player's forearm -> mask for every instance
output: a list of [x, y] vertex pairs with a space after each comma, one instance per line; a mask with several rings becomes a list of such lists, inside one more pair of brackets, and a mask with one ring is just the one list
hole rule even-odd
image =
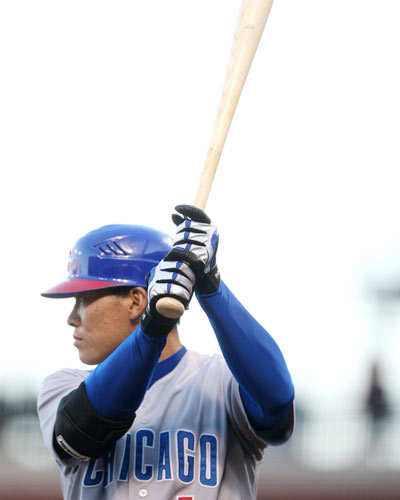
[[[245, 394], [254, 402], [253, 409], [259, 407], [260, 411], [258, 415], [254, 414], [255, 419], [262, 421], [264, 417], [264, 423], [273, 425], [274, 421], [279, 417], [279, 409], [285, 409], [294, 399], [294, 389], [291, 377], [282, 354], [277, 344], [267, 331], [255, 320], [230, 291], [222, 281], [217, 292], [209, 295], [198, 295], [198, 299], [203, 309], [206, 313], [215, 332], [222, 351], [229, 368]], [[251, 405], [246, 405], [246, 409], [252, 411]], [[246, 395], [244, 401], [246, 404]]]
[[140, 325], [136, 330], [104, 361], [93, 371], [85, 381], [88, 398], [98, 413], [103, 417], [115, 419], [124, 419], [133, 415], [139, 406], [144, 396], [154, 368], [166, 343], [166, 338], [153, 338], [145, 334]]

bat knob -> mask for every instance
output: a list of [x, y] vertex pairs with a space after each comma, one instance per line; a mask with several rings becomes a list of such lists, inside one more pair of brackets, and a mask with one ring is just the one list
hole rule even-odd
[[162, 297], [157, 301], [156, 306], [156, 310], [163, 316], [170, 319], [177, 319], [181, 317], [184, 313], [185, 309], [182, 303], [178, 300], [173, 298], [167, 297]]

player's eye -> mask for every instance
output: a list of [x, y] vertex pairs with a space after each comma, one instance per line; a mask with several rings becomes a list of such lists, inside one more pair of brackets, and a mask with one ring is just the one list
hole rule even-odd
[[85, 307], [91, 302], [93, 301], [93, 298], [87, 295], [80, 295], [76, 297], [76, 307], [78, 308], [82, 306]]
[[76, 296], [75, 299], [75, 307], [78, 308], [79, 308], [82, 302], [82, 297], [80, 296]]
[[86, 307], [92, 303], [96, 300], [102, 297], [102, 296], [106, 294], [106, 293], [102, 291], [103, 292], [89, 292], [78, 296], [77, 299], [80, 302], [77, 302], [77, 306], [81, 306]]

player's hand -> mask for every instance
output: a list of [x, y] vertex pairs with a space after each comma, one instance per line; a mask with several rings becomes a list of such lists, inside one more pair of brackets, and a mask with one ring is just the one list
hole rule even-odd
[[196, 279], [195, 274], [192, 270], [189, 265], [184, 262], [175, 260], [171, 258], [172, 249], [167, 255], [157, 266], [152, 269], [148, 278], [148, 300], [151, 309], [155, 309], [155, 305], [159, 298], [166, 297], [172, 297], [181, 301], [186, 309], [193, 295]]
[[158, 313], [156, 306], [157, 301], [161, 298], [166, 297], [172, 297], [180, 301], [187, 308], [193, 294], [196, 280], [194, 273], [186, 263], [172, 260], [166, 260], [170, 253], [152, 269], [146, 278], [148, 299], [148, 304], [144, 313], [141, 319], [141, 325], [144, 332], [151, 336], [158, 337], [163, 337], [167, 335], [177, 323], [178, 319], [167, 318]]
[[172, 215], [173, 222], [177, 225], [177, 230], [172, 249], [164, 260], [171, 258], [177, 261], [182, 261], [188, 265], [194, 273], [196, 277], [196, 291], [201, 294], [212, 293], [218, 289], [220, 280], [218, 269], [216, 265], [216, 254], [218, 247], [219, 237], [217, 227], [211, 224], [210, 218], [206, 215], [204, 211], [194, 206], [188, 205], [179, 205], [174, 208], [179, 212]]
[[187, 309], [195, 289], [200, 294], [212, 293], [219, 289], [220, 278], [216, 263], [216, 253], [218, 246], [218, 231], [204, 212], [196, 207], [188, 205], [178, 205], [176, 209], [178, 213], [171, 216], [177, 227], [177, 232], [171, 250], [148, 275], [147, 281], [148, 304], [140, 322], [145, 333], [154, 336], [165, 336], [177, 324], [177, 319], [170, 319], [159, 314], [156, 308], [157, 301], [164, 297], [171, 297], [180, 301]]

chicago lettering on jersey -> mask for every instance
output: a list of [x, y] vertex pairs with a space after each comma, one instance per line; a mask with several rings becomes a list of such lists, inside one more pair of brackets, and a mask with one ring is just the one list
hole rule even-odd
[[196, 480], [203, 486], [214, 487], [219, 483], [218, 464], [218, 438], [211, 434], [203, 434], [198, 438], [196, 434], [190, 430], [182, 429], [157, 433], [151, 429], [139, 429], [135, 433], [127, 434], [117, 442], [117, 446], [121, 447], [122, 453], [118, 453], [117, 457], [115, 446], [106, 457], [98, 459], [92, 459], [88, 464], [87, 470], [83, 480], [83, 487], [92, 487], [102, 485], [106, 487], [113, 481], [128, 481], [131, 474], [138, 481], [155, 481], [177, 480], [185, 485]]

